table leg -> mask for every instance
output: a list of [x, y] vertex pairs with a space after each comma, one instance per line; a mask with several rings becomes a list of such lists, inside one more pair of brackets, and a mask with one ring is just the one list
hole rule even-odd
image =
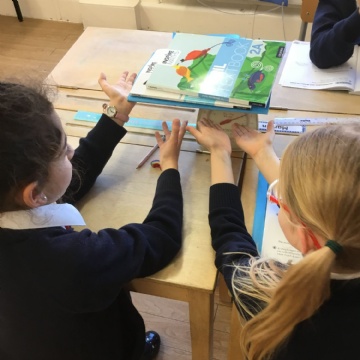
[[244, 151], [242, 164], [241, 166], [240, 173], [238, 181], [238, 185], [239, 191], [240, 197], [241, 195], [242, 187], [244, 179], [246, 166], [247, 158], [247, 153], [245, 152]]
[[230, 326], [229, 343], [227, 360], [244, 360], [244, 358], [240, 349], [240, 345], [239, 341], [241, 328], [240, 317], [237, 309], [235, 305], [236, 304], [233, 304], [232, 309]]
[[213, 331], [214, 309], [214, 293], [207, 293], [194, 290], [189, 290], [189, 308], [190, 326], [192, 346], [192, 360], [213, 360]]
[[222, 274], [220, 272], [218, 275], [219, 297], [222, 303], [228, 304], [231, 304], [232, 300], [232, 298], [227, 286], [227, 285]]
[[17, 0], [12, 0], [15, 8], [18, 20], [21, 22], [23, 21], [23, 18], [21, 10]]

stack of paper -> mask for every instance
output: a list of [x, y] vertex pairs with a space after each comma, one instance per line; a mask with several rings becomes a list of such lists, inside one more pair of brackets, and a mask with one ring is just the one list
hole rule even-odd
[[345, 64], [327, 69], [320, 69], [312, 63], [309, 56], [310, 48], [310, 42], [294, 41], [291, 45], [290, 50], [285, 63], [279, 83], [283, 86], [297, 88], [317, 90], [344, 90], [356, 95], [360, 95], [360, 56], [358, 56], [359, 46], [355, 46], [353, 55]]

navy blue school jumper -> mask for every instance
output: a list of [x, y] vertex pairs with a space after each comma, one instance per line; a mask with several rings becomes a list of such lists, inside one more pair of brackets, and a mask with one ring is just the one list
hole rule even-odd
[[[130, 280], [150, 275], [165, 267], [174, 257], [181, 247], [182, 231], [183, 203], [179, 172], [173, 168], [162, 172], [157, 183], [153, 204], [149, 204], [149, 212], [143, 223], [128, 224], [118, 229], [105, 228], [96, 233], [87, 228], [79, 232], [56, 225], [57, 215], [45, 215], [42, 223], [35, 212], [29, 217], [36, 220], [35, 229], [27, 225], [26, 217], [29, 212], [0, 213], [0, 360], [137, 360], [141, 358], [145, 342], [145, 329], [143, 320], [123, 287]], [[117, 144], [127, 132], [104, 114], [98, 123], [81, 142], [75, 152], [72, 162], [82, 176], [81, 187], [77, 192], [79, 182], [75, 180], [65, 197], [67, 201], [80, 199], [91, 187], [107, 162]], [[66, 218], [74, 209], [70, 210], [59, 204], [62, 216]], [[39, 211], [47, 210], [45, 205]]]
[[354, 51], [354, 45], [360, 44], [360, 15], [357, 8], [357, 4], [355, 0], [320, 0], [316, 11], [312, 27], [310, 47], [310, 59], [318, 68], [327, 68], [340, 65], [346, 62], [352, 55]]
[[[345, 276], [338, 275], [342, 280], [331, 280], [331, 298], [323, 304], [317, 312], [310, 318], [298, 324], [287, 342], [271, 360], [334, 360], [359, 359], [360, 319], [360, 274], [355, 274], [351, 280], [346, 280]], [[248, 264], [249, 256], [240, 253], [244, 253], [258, 256], [256, 246], [252, 238], [246, 230], [243, 211], [237, 186], [223, 183], [211, 186], [210, 191], [209, 220], [212, 237], [212, 245], [216, 253], [215, 265], [223, 274], [228, 287], [232, 292], [231, 280], [234, 270], [233, 266], [227, 266], [235, 263]], [[251, 301], [253, 305], [261, 311], [262, 304], [244, 297], [243, 301]], [[308, 304], [304, 303], [304, 307]]]

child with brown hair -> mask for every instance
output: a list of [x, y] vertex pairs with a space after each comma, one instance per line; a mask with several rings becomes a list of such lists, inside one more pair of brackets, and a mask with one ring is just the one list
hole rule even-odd
[[[110, 85], [102, 73], [98, 82], [109, 99], [106, 112], [74, 151], [68, 143], [59, 118], [43, 90], [14, 83], [0, 82], [0, 359], [5, 360], [92, 360], [152, 360], [159, 350], [160, 338], [155, 332], [145, 332], [144, 322], [123, 286], [133, 279], [150, 275], [165, 267], [174, 257], [181, 247], [182, 235], [183, 202], [178, 163], [180, 148], [186, 125], [177, 119], [173, 121], [171, 133], [164, 122], [165, 142], [157, 131], [155, 135], [160, 149], [160, 161], [162, 169], [149, 213], [141, 224], [133, 223], [115, 229], [105, 228], [96, 233], [88, 229], [76, 232], [69, 225], [84, 225], [81, 215], [71, 204], [85, 195], [101, 173], [116, 146], [126, 133], [124, 126], [134, 105], [126, 100], [136, 75], [124, 72], [116, 84]], [[73, 167], [80, 177], [71, 178]]]

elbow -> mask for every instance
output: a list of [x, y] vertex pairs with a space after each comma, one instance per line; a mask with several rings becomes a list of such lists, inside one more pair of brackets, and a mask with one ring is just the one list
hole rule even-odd
[[319, 56], [318, 53], [317, 53], [311, 49], [310, 50], [310, 54], [309, 54], [311, 62], [317, 67], [320, 69], [325, 69], [329, 68], [333, 66], [336, 66], [332, 58], [327, 58], [324, 56]]
[[332, 67], [339, 66], [343, 64], [349, 60], [353, 54], [353, 47], [349, 48], [343, 48], [338, 54], [332, 51], [328, 51], [321, 47], [313, 45], [310, 49], [309, 56], [312, 63], [320, 69], [327, 69]]

